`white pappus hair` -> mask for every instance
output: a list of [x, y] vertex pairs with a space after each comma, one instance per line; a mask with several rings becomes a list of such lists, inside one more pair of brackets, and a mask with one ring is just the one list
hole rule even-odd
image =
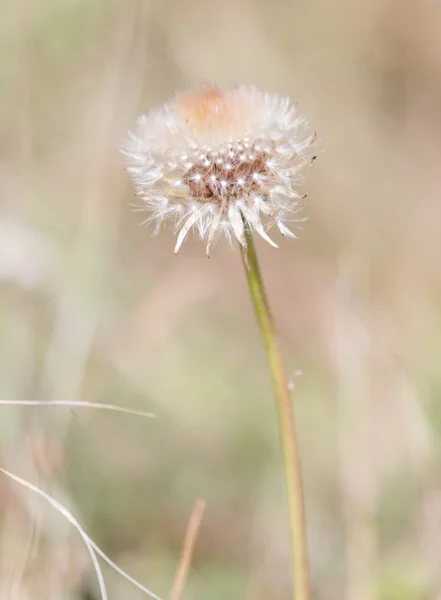
[[206, 243], [207, 256], [214, 241], [222, 233], [229, 239], [233, 237], [246, 247], [245, 227], [255, 231], [271, 245], [278, 247], [266, 232], [275, 224], [284, 236], [295, 237], [286, 224], [295, 221], [302, 197], [296, 190], [301, 169], [313, 161], [306, 153], [316, 136], [304, 136], [306, 121], [299, 116], [288, 98], [266, 93], [249, 86], [238, 86], [224, 92], [212, 86], [195, 93], [184, 93], [138, 119], [136, 131], [130, 134], [122, 149], [137, 192], [150, 214], [146, 221], [156, 221], [156, 232], [164, 221], [173, 220], [178, 235], [175, 249], [177, 253], [190, 230], [194, 229]]

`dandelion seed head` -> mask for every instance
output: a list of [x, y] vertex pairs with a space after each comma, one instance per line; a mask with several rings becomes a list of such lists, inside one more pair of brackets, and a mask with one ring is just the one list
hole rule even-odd
[[123, 150], [139, 196], [143, 199], [158, 227], [165, 220], [173, 219], [178, 233], [176, 253], [191, 229], [196, 230], [201, 238], [206, 240], [208, 254], [210, 246], [219, 235], [225, 234], [228, 239], [236, 238], [245, 246], [244, 223], [271, 244], [275, 245], [266, 232], [275, 224], [283, 235], [290, 235], [287, 223], [292, 222], [299, 207], [298, 200], [300, 196], [295, 189], [301, 168], [311, 161], [306, 154], [315, 137], [305, 137], [305, 120], [299, 117], [289, 99], [265, 93], [251, 86], [238, 86], [225, 91], [212, 87], [207, 87], [198, 92], [180, 94], [163, 106], [139, 118], [136, 131], [130, 134]]

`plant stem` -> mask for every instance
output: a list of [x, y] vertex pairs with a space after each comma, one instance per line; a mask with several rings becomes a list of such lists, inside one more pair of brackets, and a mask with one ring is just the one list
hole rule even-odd
[[188, 523], [183, 546], [170, 596], [170, 600], [181, 600], [186, 582], [197, 538], [206, 506], [206, 500], [198, 499], [194, 506]]
[[293, 599], [298, 600], [309, 600], [309, 577], [301, 469], [298, 451], [290, 393], [281, 354], [279, 349], [274, 327], [261, 275], [253, 239], [250, 230], [245, 225], [246, 248], [241, 248], [243, 261], [250, 292], [258, 324], [263, 340], [273, 381], [278, 418], [281, 443], [284, 461], [284, 470], [287, 495], [288, 512], [291, 547], [291, 570], [293, 586]]

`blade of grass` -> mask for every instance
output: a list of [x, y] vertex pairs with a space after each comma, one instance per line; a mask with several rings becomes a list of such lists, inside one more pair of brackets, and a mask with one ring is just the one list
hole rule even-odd
[[161, 598], [129, 575], [112, 561], [90, 538], [70, 511], [51, 496], [41, 489], [24, 479], [1, 467], [0, 472], [16, 482], [44, 498], [48, 503], [65, 517], [79, 532], [90, 554], [96, 572], [101, 594], [101, 600], [107, 600], [108, 598], [104, 580], [102, 573], [96, 554], [97, 554], [110, 566], [123, 577], [143, 592], [151, 597], [155, 600], [161, 600]]
[[188, 574], [197, 538], [203, 517], [206, 505], [206, 500], [198, 499], [195, 503], [189, 519], [182, 549], [176, 572], [174, 581], [170, 595], [170, 600], [181, 600]]
[[11, 405], [34, 406], [55, 406], [78, 407], [83, 407], [97, 409], [102, 409], [150, 418], [154, 418], [155, 415], [149, 412], [128, 408], [117, 405], [102, 403], [98, 403], [83, 401], [59, 400], [44, 401], [36, 400], [0, 400], [0, 405]]
[[69, 510], [64, 507], [49, 495], [38, 487], [16, 475], [1, 467], [0, 468], [0, 472], [16, 482], [42, 497], [67, 519], [79, 532], [84, 542], [91, 557], [98, 581], [102, 600], [107, 600], [108, 597], [102, 571], [95, 553], [89, 538], [75, 517], [71, 514]]

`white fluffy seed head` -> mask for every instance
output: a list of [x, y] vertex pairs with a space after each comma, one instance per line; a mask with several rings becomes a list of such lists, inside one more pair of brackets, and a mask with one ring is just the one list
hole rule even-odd
[[235, 237], [245, 246], [244, 226], [253, 229], [275, 247], [266, 232], [275, 223], [283, 235], [294, 236], [285, 224], [295, 220], [294, 216], [299, 209], [299, 196], [295, 188], [301, 168], [314, 160], [306, 155], [316, 136], [304, 137], [305, 120], [298, 116], [289, 99], [262, 92], [251, 86], [238, 86], [230, 90], [222, 91], [214, 87], [208, 87], [197, 93], [183, 93], [158, 109], [139, 118], [136, 132], [130, 134], [123, 149], [138, 194], [151, 214], [147, 220], [156, 220], [158, 230], [164, 220], [173, 219], [179, 232], [175, 252], [179, 251], [180, 246], [193, 227], [207, 243], [207, 255], [212, 242], [223, 232], [228, 238]]

